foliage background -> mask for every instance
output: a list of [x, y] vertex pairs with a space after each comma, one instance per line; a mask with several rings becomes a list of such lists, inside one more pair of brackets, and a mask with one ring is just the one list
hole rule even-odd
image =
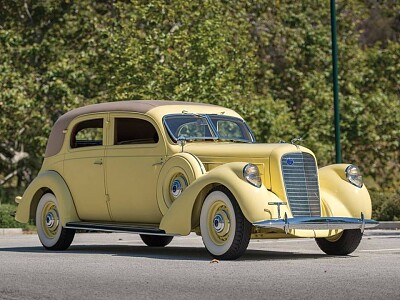
[[[93, 1], [85, 0], [0, 0], [0, 201], [10, 204], [16, 194], [20, 194], [37, 173], [40, 167], [48, 135], [55, 120], [68, 110], [88, 104], [126, 99], [164, 99], [215, 103], [235, 109], [246, 118], [260, 142], [275, 142], [301, 136], [306, 140], [302, 143], [316, 153], [320, 167], [334, 162], [334, 138], [331, 69], [330, 20], [329, 0], [305, 0], [301, 1], [263, 0], [146, 1], [142, 0], [121, 1], [109, 0]], [[375, 203], [391, 202], [399, 197], [400, 78], [400, 2], [396, 0], [337, 0], [337, 9], [342, 142], [343, 160], [361, 166]]]

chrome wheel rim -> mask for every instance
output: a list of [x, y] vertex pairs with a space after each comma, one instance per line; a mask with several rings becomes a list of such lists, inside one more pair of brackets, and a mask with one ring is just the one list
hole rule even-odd
[[43, 231], [47, 238], [51, 239], [55, 237], [58, 231], [60, 220], [59, 221], [59, 216], [55, 202], [49, 201], [44, 207], [42, 211], [42, 216], [41, 218]]
[[231, 233], [231, 219], [229, 210], [225, 203], [221, 201], [217, 201], [209, 208], [208, 219], [208, 232], [211, 239], [214, 244], [219, 245], [223, 245], [228, 239]]

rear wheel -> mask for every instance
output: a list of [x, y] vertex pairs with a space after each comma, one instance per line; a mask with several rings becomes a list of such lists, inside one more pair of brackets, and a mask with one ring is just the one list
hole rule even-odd
[[217, 187], [210, 192], [206, 198], [203, 204], [200, 217], [200, 226], [203, 242], [208, 252], [214, 257], [220, 259], [232, 260], [240, 257], [244, 253], [248, 246], [251, 234], [251, 224], [244, 216], [236, 200], [230, 191], [224, 187]]
[[174, 236], [165, 236], [151, 235], [141, 234], [140, 236], [142, 240], [147, 246], [154, 247], [163, 247], [167, 245], [172, 241], [173, 237]]
[[328, 238], [315, 238], [317, 244], [322, 251], [329, 255], [346, 255], [350, 254], [356, 250], [360, 243], [363, 235], [359, 229], [353, 229], [349, 230], [344, 230], [338, 235]]
[[45, 248], [49, 250], [64, 250], [68, 248], [72, 242], [75, 234], [75, 230], [71, 229], [67, 229], [62, 226], [59, 213], [58, 204], [56, 197], [50, 193], [45, 193], [39, 201], [36, 212], [36, 223], [37, 231], [40, 241]]

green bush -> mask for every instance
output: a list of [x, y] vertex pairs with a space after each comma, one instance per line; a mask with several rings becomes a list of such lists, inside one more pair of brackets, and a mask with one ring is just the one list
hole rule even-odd
[[16, 210], [16, 206], [11, 204], [3, 204], [1, 205], [0, 206], [0, 228], [20, 228], [27, 229], [29, 225], [17, 222], [13, 216], [11, 214], [15, 212]]
[[24, 186], [22, 186], [18, 188], [13, 186], [9, 186], [5, 187], [6, 186], [0, 186], [0, 206], [4, 204], [10, 204], [14, 205], [15, 203], [15, 197], [23, 195], [24, 192], [26, 187]]
[[372, 206], [373, 211], [372, 218], [381, 221], [400, 221], [400, 192], [395, 193], [383, 192], [371, 192]]

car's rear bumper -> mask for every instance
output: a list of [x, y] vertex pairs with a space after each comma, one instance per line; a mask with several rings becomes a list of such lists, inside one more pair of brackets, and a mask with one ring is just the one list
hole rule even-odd
[[254, 226], [259, 227], [266, 228], [279, 229], [283, 230], [287, 233], [292, 229], [317, 230], [327, 230], [350, 229], [359, 229], [363, 232], [365, 228], [372, 228], [378, 226], [379, 223], [377, 221], [369, 219], [365, 219], [362, 213], [361, 218], [335, 217], [301, 217], [287, 218], [287, 214], [283, 219], [266, 220], [253, 223]]

